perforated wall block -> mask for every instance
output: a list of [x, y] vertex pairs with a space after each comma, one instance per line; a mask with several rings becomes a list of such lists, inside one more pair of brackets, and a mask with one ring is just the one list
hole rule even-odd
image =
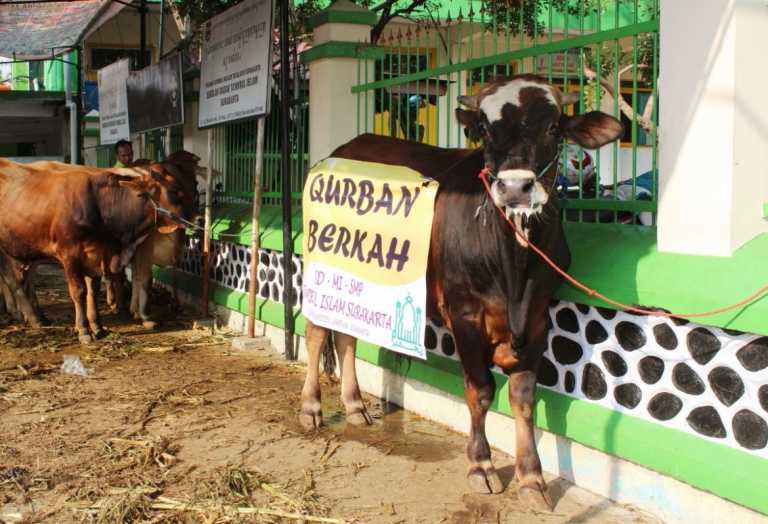
[[[210, 278], [218, 285], [247, 294], [250, 283], [250, 274], [251, 254], [248, 246], [222, 241], [212, 241], [211, 248]], [[284, 280], [283, 253], [275, 251], [261, 249], [259, 253], [258, 276], [259, 282], [258, 297], [283, 304]], [[202, 245], [199, 239], [189, 237], [183, 251], [183, 255], [178, 265], [179, 269], [198, 276], [202, 274]], [[302, 289], [301, 260], [299, 256], [293, 255], [292, 279], [294, 308], [301, 303]]]

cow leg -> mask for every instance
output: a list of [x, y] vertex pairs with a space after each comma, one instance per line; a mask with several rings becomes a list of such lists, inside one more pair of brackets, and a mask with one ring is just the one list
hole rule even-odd
[[[30, 269], [23, 266], [11, 260], [7, 260], [7, 263], [3, 263], [2, 271], [5, 282], [12, 296], [11, 300], [15, 305], [17, 312], [17, 319], [25, 321], [32, 327], [37, 328], [42, 327], [44, 323], [39, 315], [39, 305], [36, 309], [37, 302], [34, 296], [34, 290], [30, 285]], [[30, 299], [29, 290], [30, 288], [32, 299]]]
[[106, 291], [106, 303], [108, 307], [113, 313], [117, 313], [119, 308], [118, 303], [116, 299], [116, 292], [113, 281], [110, 277], [104, 275], [103, 279], [103, 283]]
[[17, 284], [18, 275], [13, 271], [11, 266], [12, 262], [2, 253], [0, 253], [0, 286], [7, 311], [16, 321], [24, 321], [21, 311], [16, 302], [15, 295], [15, 291]]
[[0, 279], [0, 289], [2, 294], [6, 312], [13, 318], [18, 321], [23, 321], [21, 314], [17, 306], [11, 287], [7, 282], [5, 276]]
[[527, 506], [544, 511], [552, 510], [552, 503], [547, 491], [547, 486], [542, 474], [541, 464], [536, 447], [533, 422], [533, 411], [535, 399], [536, 377], [536, 372], [531, 370], [514, 371], [509, 374], [509, 400], [515, 420], [516, 436], [516, 455], [515, 476], [519, 486], [518, 491], [520, 500]]
[[87, 299], [87, 289], [83, 273], [81, 269], [76, 261], [68, 261], [63, 264], [65, 275], [68, 285], [68, 289], [75, 308], [75, 329], [78, 335], [79, 341], [83, 344], [88, 344], [94, 341], [89, 332], [86, 316], [87, 307], [86, 303]]
[[121, 317], [127, 314], [125, 287], [125, 274], [121, 270], [121, 272], [110, 274], [108, 278], [104, 277], [103, 282], [106, 287], [107, 293], [107, 302], [112, 312]]
[[321, 392], [319, 378], [319, 366], [320, 356], [328, 338], [329, 330], [323, 327], [317, 326], [307, 319], [306, 326], [306, 345], [308, 353], [308, 360], [307, 373], [301, 395], [301, 409], [299, 420], [302, 426], [308, 431], [319, 428], [322, 424]]
[[471, 422], [470, 434], [466, 451], [469, 463], [468, 482], [471, 489], [479, 493], [500, 493], [503, 489], [503, 485], [491, 461], [491, 451], [485, 432], [485, 419], [495, 395], [495, 381], [489, 368], [488, 355], [483, 349], [484, 345], [483, 337], [479, 329], [479, 316], [471, 315], [454, 315], [451, 319], [451, 326], [463, 367], [465, 398], [470, 412]]
[[28, 299], [31, 306], [40, 322], [44, 326], [51, 325], [51, 321], [44, 313], [38, 302], [34, 282], [36, 266], [32, 265], [26, 272], [24, 284], [25, 294]]
[[347, 422], [356, 425], [372, 425], [372, 420], [366, 409], [360, 392], [356, 374], [355, 356], [356, 338], [346, 334], [335, 332], [335, 345], [341, 367], [341, 398], [345, 407]]
[[87, 292], [86, 307], [87, 305], [87, 317], [89, 326], [94, 337], [99, 338], [103, 336], [106, 332], [102, 326], [98, 309], [98, 297], [100, 292], [101, 280], [99, 277], [93, 277], [85, 276], [85, 281]]
[[465, 398], [470, 412], [471, 424], [469, 439], [466, 452], [469, 461], [468, 478], [469, 485], [472, 490], [479, 493], [499, 493], [503, 491], [503, 485], [492, 463], [490, 447], [485, 432], [485, 424], [486, 416], [494, 397], [495, 389], [495, 381], [489, 369], [477, 369], [470, 372], [465, 368]]
[[148, 311], [148, 301], [152, 280], [152, 272], [151, 274], [152, 260], [150, 256], [135, 256], [132, 262], [132, 283], [131, 306], [130, 310], [135, 320], [141, 320], [144, 327], [150, 329], [154, 329], [157, 323], [150, 318]]

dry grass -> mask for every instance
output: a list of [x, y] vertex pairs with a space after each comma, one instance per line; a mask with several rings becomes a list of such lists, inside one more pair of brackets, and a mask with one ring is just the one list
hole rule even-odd
[[[310, 472], [306, 470], [304, 478], [281, 485], [262, 472], [240, 467], [228, 467], [216, 471], [206, 478], [197, 481], [190, 496], [182, 498], [172, 498], [162, 495], [162, 486], [153, 483], [151, 470], [146, 472], [148, 477], [143, 484], [130, 487], [107, 487], [99, 497], [86, 498], [78, 502], [68, 504], [69, 508], [79, 514], [83, 522], [97, 524], [175, 522], [200, 522], [211, 523], [254, 522], [272, 523], [291, 522], [313, 522], [342, 524], [346, 521], [328, 516], [329, 509], [315, 492], [314, 479]], [[117, 443], [137, 452], [133, 456], [133, 463], [141, 468], [166, 468], [169, 454], [155, 443], [114, 439]], [[118, 456], [117, 461], [123, 460], [124, 456]], [[115, 451], [110, 446], [110, 454]]]

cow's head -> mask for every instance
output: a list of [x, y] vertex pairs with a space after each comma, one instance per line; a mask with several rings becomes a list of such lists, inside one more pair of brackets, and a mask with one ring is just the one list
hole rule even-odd
[[180, 217], [184, 215], [184, 188], [172, 175], [149, 170], [139, 176], [129, 177], [121, 177], [119, 185], [133, 192], [141, 199], [146, 199], [151, 212], [155, 213], [157, 230], [161, 233], [171, 233], [182, 227], [179, 222], [168, 216], [165, 211]]
[[557, 168], [556, 158], [564, 139], [569, 139], [586, 148], [597, 148], [617, 139], [623, 134], [623, 126], [617, 119], [599, 111], [593, 111], [582, 115], [570, 116], [563, 113], [563, 107], [576, 101], [579, 97], [572, 93], [565, 94], [542, 78], [534, 75], [520, 75], [487, 84], [477, 95], [459, 97], [459, 102], [468, 109], [456, 108], [457, 119], [466, 126], [468, 138], [483, 142], [486, 167], [494, 179], [491, 190], [494, 203], [505, 210], [508, 215], [530, 215], [540, 212], [549, 199], [554, 188]]

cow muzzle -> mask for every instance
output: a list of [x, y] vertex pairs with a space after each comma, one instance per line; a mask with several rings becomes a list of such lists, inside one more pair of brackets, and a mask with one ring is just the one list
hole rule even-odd
[[504, 209], [508, 217], [519, 214], [528, 216], [539, 213], [548, 199], [547, 193], [537, 179], [533, 171], [525, 169], [512, 169], [500, 171], [496, 176], [497, 180], [491, 185], [491, 194], [495, 205]]

